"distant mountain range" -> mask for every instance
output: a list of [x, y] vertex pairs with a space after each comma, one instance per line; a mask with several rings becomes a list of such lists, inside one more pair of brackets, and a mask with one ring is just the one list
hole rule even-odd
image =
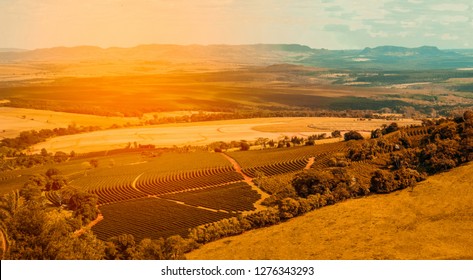
[[0, 48], [0, 52], [20, 52], [27, 51], [26, 49], [10, 48]]
[[366, 48], [362, 50], [337, 50], [313, 49], [307, 46], [295, 44], [257, 44], [255, 45], [211, 45], [207, 46], [197, 45], [142, 45], [131, 48], [102, 48], [90, 46], [70, 47], [62, 47], [32, 50], [6, 49], [0, 49], [0, 63], [40, 62], [61, 63], [71, 62], [144, 61], [183, 64], [212, 63], [246, 65], [267, 65], [283, 63], [289, 63], [320, 67], [343, 69], [370, 69], [403, 70], [442, 69], [473, 68], [473, 50], [441, 50], [436, 47], [426, 46], [415, 48], [409, 48], [393, 46], [382, 46], [374, 48]]

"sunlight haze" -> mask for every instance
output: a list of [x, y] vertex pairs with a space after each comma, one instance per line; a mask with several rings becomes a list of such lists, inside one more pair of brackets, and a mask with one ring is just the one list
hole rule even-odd
[[431, 45], [446, 49], [468, 48], [473, 46], [473, 39], [470, 34], [473, 28], [471, 1], [433, 1], [411, 0], [394, 1], [386, 0], [351, 1], [341, 0], [286, 1], [278, 0], [244, 1], [228, 0], [223, 1], [209, 0], [196, 1], [178, 0], [109, 0], [101, 1], [85, 0], [81, 1], [67, 0], [0, 0], [0, 48], [17, 48], [30, 49], [66, 46], [93, 45], [103, 47], [130, 47], [142, 44], [246, 44], [269, 43], [293, 43], [307, 45], [313, 48], [344, 49], [358, 49], [383, 45], [400, 45], [408, 47]]

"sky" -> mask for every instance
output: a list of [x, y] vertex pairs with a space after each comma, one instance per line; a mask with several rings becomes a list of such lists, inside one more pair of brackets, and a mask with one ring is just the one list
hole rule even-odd
[[90, 45], [104, 47], [130, 47], [142, 44], [202, 44], [229, 44], [286, 43], [307, 45], [313, 48], [342, 49], [359, 49], [384, 45], [415, 47], [426, 45], [447, 49], [473, 48], [473, 3], [469, 0], [330, 0], [0, 0], [0, 48], [16, 48], [31, 49], [61, 46], [73, 46]]

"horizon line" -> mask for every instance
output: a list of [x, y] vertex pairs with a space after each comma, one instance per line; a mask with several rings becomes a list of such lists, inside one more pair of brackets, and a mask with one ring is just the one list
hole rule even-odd
[[342, 49], [319, 48], [315, 48], [308, 45], [296, 43], [260, 43], [238, 44], [217, 43], [209, 44], [200, 44], [196, 43], [190, 44], [161, 43], [160, 43], [144, 43], [128, 47], [120, 46], [114, 46], [106, 47], [95, 45], [87, 45], [89, 44], [68, 46], [62, 45], [47, 47], [42, 47], [30, 49], [15, 47], [0, 47], [0, 52], [23, 52], [41, 50], [56, 49], [63, 48], [67, 49], [80, 48], [84, 48], [88, 47], [102, 49], [102, 50], [117, 49], [131, 49], [144, 46], [174, 46], [187, 47], [198, 46], [202, 47], [223, 46], [265, 46], [263, 45], [272, 46], [280, 45], [285, 46], [289, 46], [291, 45], [296, 46], [307, 47], [313, 50], [347, 51], [352, 50], [363, 50], [368, 48], [389, 47], [396, 47], [409, 49], [413, 49], [425, 47], [432, 47], [436, 48], [440, 50], [464, 50], [473, 49], [473, 48], [440, 48], [434, 45], [421, 45], [414, 47], [408, 47], [400, 45], [380, 45], [372, 47], [352, 48]]

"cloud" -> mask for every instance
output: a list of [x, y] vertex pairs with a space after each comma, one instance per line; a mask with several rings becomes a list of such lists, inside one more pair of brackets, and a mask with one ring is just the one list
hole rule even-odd
[[439, 4], [431, 6], [431, 10], [438, 11], [447, 11], [460, 12], [468, 10], [469, 6], [466, 4], [453, 4], [449, 3], [447, 4]]
[[461, 23], [468, 22], [469, 20], [469, 18], [465, 16], [457, 15], [455, 16], [442, 16], [441, 18], [441, 22], [444, 23], [448, 24], [451, 23]]
[[387, 32], [381, 31], [375, 32], [369, 31], [368, 34], [373, 38], [387, 38], [389, 34]]
[[406, 8], [407, 7], [395, 7], [392, 9], [390, 9], [394, 12], [402, 13], [406, 13], [411, 12], [411, 10]]
[[454, 40], [458, 40], [459, 38], [458, 36], [447, 33], [446, 33], [442, 35], [441, 38], [443, 40], [451, 41]]
[[339, 24], [327, 24], [329, 25], [325, 25], [323, 29], [324, 31], [339, 32], [346, 32], [350, 31], [350, 29], [347, 25]]
[[418, 22], [414, 21], [401, 21], [401, 26], [404, 28], [414, 28], [418, 26]]

